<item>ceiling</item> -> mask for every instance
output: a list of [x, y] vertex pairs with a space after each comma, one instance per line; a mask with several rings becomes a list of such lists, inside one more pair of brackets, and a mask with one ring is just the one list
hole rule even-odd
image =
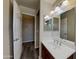
[[57, 0], [44, 0], [47, 2], [53, 5], [56, 1], [59, 1]]
[[34, 9], [38, 9], [40, 4], [40, 0], [16, 0], [18, 4], [26, 7]]
[[[40, 5], [40, 0], [16, 0], [18, 4], [29, 8], [35, 9], [39, 9]], [[54, 4], [56, 1], [57, 0], [44, 0], [50, 4]]]

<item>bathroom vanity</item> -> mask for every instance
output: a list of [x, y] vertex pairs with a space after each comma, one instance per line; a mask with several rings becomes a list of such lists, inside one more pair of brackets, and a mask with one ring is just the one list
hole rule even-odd
[[75, 53], [75, 49], [68, 46], [62, 43], [61, 46], [57, 46], [57, 47], [53, 44], [53, 40], [43, 40], [41, 44], [42, 48], [41, 52], [42, 56], [42, 59], [74, 59], [73, 56]]
[[42, 43], [42, 59], [54, 59], [54, 58], [47, 49]]

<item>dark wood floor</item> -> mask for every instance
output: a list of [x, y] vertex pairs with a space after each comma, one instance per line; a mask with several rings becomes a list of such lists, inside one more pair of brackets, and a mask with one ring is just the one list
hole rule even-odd
[[23, 53], [21, 59], [38, 59], [39, 51], [39, 50], [34, 48], [34, 43], [32, 42], [28, 42], [30, 43], [23, 43]]

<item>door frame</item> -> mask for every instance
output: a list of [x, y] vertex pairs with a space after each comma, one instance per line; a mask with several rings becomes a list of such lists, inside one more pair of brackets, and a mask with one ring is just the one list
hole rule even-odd
[[10, 35], [9, 39], [10, 37], [9, 43], [10, 41], [10, 59], [14, 59], [14, 52], [13, 48], [14, 50], [13, 43], [13, 0], [10, 0], [9, 3], [10, 4], [9, 7], [10, 7], [9, 10], [9, 17], [10, 15], [9, 20], [9, 37]]

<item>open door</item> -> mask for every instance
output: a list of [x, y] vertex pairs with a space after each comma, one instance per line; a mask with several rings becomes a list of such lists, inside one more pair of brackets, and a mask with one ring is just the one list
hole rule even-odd
[[22, 50], [22, 22], [21, 17], [20, 10], [15, 0], [13, 0], [13, 45], [14, 49], [13, 47], [14, 53], [14, 59], [20, 59], [21, 54]]

